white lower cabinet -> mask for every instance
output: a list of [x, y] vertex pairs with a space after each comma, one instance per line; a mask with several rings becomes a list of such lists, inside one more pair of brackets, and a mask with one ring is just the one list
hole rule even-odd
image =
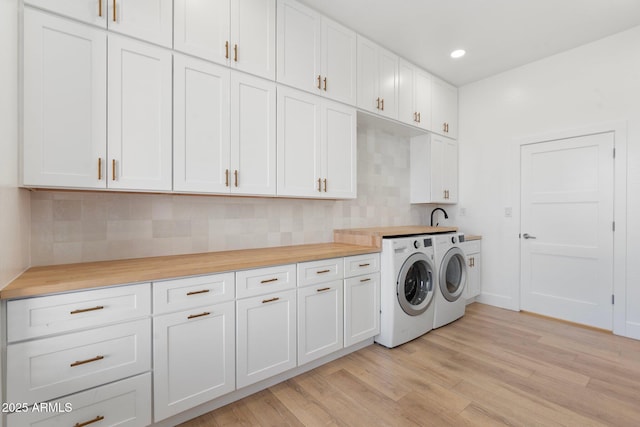
[[298, 366], [334, 352], [343, 348], [343, 280], [340, 279], [298, 289], [297, 293], [298, 315]]
[[344, 326], [344, 346], [347, 347], [377, 335], [380, 331], [380, 272], [349, 278], [344, 281], [344, 311], [345, 315]]
[[236, 371], [237, 387], [241, 388], [286, 371], [296, 366], [296, 290], [291, 290], [237, 300], [237, 333], [236, 352], [237, 362]]
[[7, 426], [14, 427], [87, 426], [92, 425], [100, 426], [139, 427], [151, 425], [151, 402], [149, 398], [151, 391], [151, 373], [147, 373], [112, 383], [47, 403], [47, 408], [41, 411], [17, 412], [7, 416]]
[[7, 387], [6, 398], [8, 402], [26, 402], [31, 403], [42, 402], [62, 396], [148, 371], [151, 367], [151, 329], [150, 318], [47, 338], [11, 344], [7, 346], [7, 365], [11, 367], [7, 372]]
[[481, 294], [481, 240], [474, 240], [472, 241], [466, 241], [462, 244], [462, 248], [467, 260], [467, 283], [464, 292], [464, 296], [467, 300], [467, 303], [473, 302], [475, 297]]
[[229, 302], [202, 307], [154, 317], [154, 420], [158, 421], [211, 400], [235, 389], [235, 302]]

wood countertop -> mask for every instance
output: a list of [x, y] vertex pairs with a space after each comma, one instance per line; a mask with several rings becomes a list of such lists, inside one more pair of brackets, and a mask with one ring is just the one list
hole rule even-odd
[[482, 238], [483, 237], [479, 235], [465, 234], [465, 241], [468, 241], [481, 240]]
[[456, 227], [441, 227], [419, 226], [396, 226], [392, 227], [374, 227], [366, 228], [340, 229], [334, 230], [334, 241], [336, 242], [368, 246], [372, 246], [377, 248], [381, 248], [383, 237], [425, 234], [434, 234], [451, 232], [455, 232], [459, 229]]
[[324, 259], [380, 252], [378, 247], [340, 243], [325, 243], [218, 252], [94, 262], [36, 267], [30, 268], [0, 291], [0, 299], [19, 298], [107, 286], [160, 280], [181, 277], [207, 274]]

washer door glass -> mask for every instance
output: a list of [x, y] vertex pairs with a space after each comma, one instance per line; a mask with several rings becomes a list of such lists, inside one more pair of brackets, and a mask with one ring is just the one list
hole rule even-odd
[[439, 277], [439, 284], [442, 294], [447, 301], [453, 302], [459, 299], [463, 292], [466, 285], [467, 277], [467, 272], [464, 254], [460, 248], [454, 247], [449, 250], [445, 255], [440, 266]]
[[426, 254], [422, 253], [414, 253], [406, 259], [400, 270], [397, 283], [397, 294], [399, 303], [404, 312], [412, 316], [416, 316], [426, 311], [434, 295], [434, 270], [432, 262]]

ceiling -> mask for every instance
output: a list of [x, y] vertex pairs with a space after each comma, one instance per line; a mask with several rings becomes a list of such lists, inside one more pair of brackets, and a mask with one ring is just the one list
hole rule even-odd
[[[423, 68], [455, 85], [460, 86], [640, 25], [640, 0], [301, 0], [302, 2], [376, 42]], [[468, 52], [462, 59], [451, 59], [450, 51], [462, 48]]]

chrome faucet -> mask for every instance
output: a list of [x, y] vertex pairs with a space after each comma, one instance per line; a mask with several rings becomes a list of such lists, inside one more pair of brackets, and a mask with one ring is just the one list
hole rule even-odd
[[[437, 211], [442, 211], [445, 219], [448, 219], [448, 216], [445, 210], [439, 207], [434, 209], [433, 210], [431, 213], [431, 225], [433, 228], [434, 224], [434, 215], [436, 212]], [[436, 225], [437, 227], [438, 223], [436, 223]]]

